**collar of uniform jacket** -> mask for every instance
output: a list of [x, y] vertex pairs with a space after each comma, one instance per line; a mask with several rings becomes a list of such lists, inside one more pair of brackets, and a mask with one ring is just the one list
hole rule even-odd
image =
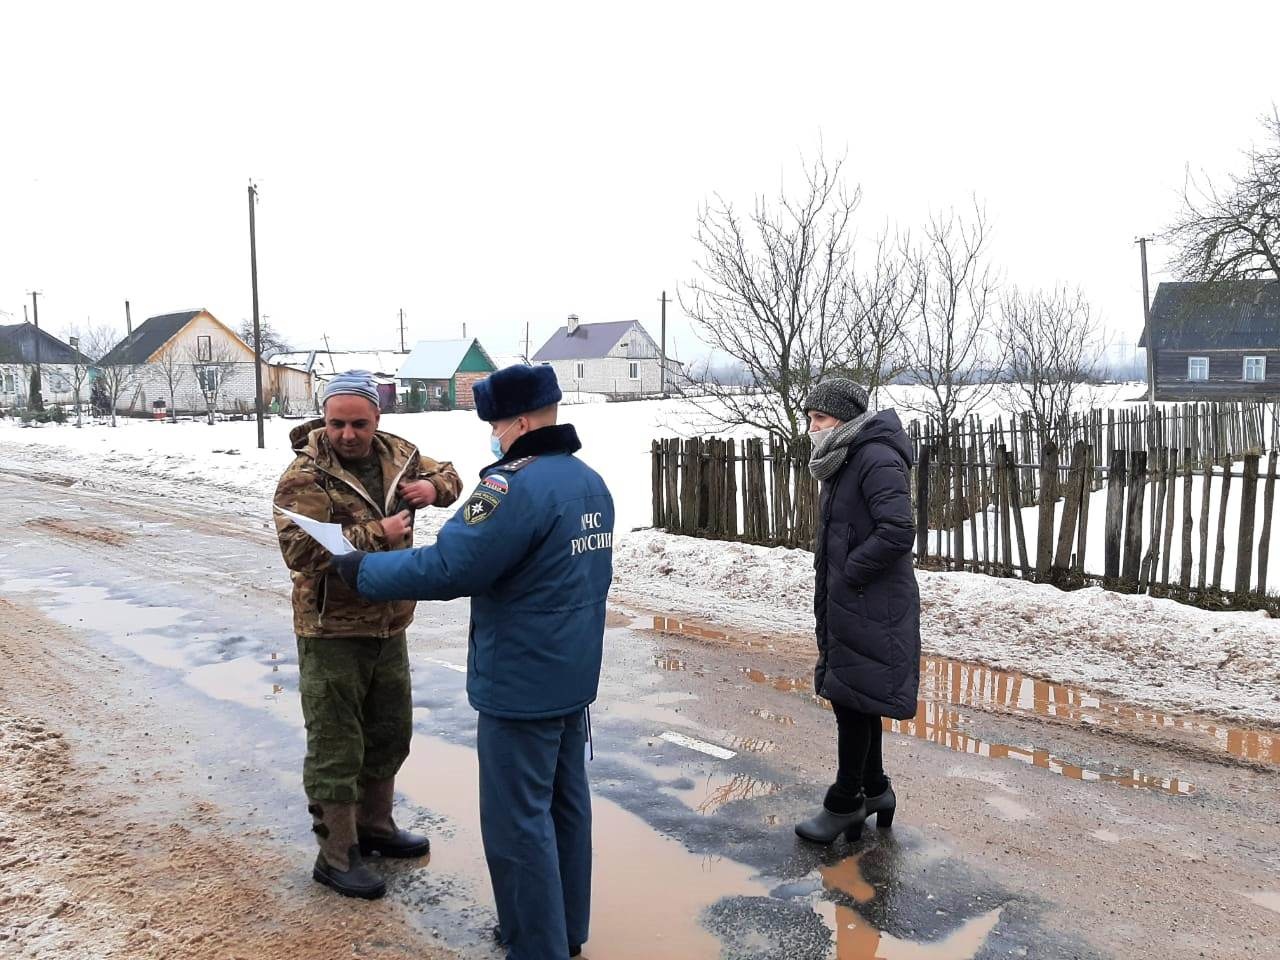
[[517, 460], [545, 455], [572, 454], [583, 448], [573, 425], [566, 424], [543, 427], [529, 432], [518, 438], [500, 461], [486, 468], [486, 471]]

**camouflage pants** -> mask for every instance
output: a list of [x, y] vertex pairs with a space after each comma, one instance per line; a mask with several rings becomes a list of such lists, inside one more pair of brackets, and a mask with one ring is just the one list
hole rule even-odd
[[409, 754], [412, 731], [412, 696], [405, 632], [386, 638], [330, 638], [298, 637], [301, 700], [307, 735], [303, 780], [307, 796], [311, 801], [356, 803], [364, 783], [393, 778]]

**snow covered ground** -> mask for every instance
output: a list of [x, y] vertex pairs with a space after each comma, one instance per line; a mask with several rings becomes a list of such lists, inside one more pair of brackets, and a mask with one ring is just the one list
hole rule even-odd
[[[926, 650], [1092, 688], [1147, 705], [1206, 711], [1280, 724], [1280, 624], [1260, 614], [1208, 613], [1169, 602], [1088, 590], [1067, 594], [1050, 587], [963, 574], [920, 573]], [[651, 522], [650, 440], [691, 431], [704, 417], [683, 400], [613, 404], [585, 403], [565, 412], [583, 437], [583, 459], [602, 472], [618, 503], [615, 597], [623, 603], [655, 613], [702, 617], [725, 628], [776, 634], [798, 652], [806, 650], [812, 625], [812, 555], [808, 552], [696, 540], [644, 530]], [[0, 467], [216, 503], [247, 517], [268, 517], [276, 480], [291, 458], [287, 435], [300, 421], [268, 420], [265, 450], [257, 450], [254, 422], [225, 423], [124, 421], [122, 427], [20, 426], [0, 421]], [[471, 412], [383, 416], [383, 428], [412, 440], [428, 455], [453, 461], [468, 487], [489, 459], [487, 429]], [[419, 542], [427, 542], [449, 511], [423, 511], [419, 519]]]

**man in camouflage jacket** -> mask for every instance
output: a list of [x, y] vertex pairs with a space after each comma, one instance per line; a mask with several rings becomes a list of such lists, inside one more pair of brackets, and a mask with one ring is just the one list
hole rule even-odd
[[[413, 619], [414, 601], [366, 602], [330, 571], [330, 553], [278, 510], [275, 517], [281, 550], [293, 580], [293, 613], [298, 645], [301, 700], [308, 738], [303, 780], [320, 848], [312, 877], [345, 895], [373, 899], [385, 893], [384, 881], [364, 865], [362, 857], [374, 852], [393, 857], [417, 857], [429, 852], [428, 838], [397, 829], [392, 817], [394, 778], [408, 754], [412, 730], [411, 689], [405, 631]], [[462, 483], [451, 465], [426, 458], [408, 441], [377, 429], [380, 416], [376, 387], [367, 372], [353, 371], [334, 377], [324, 392], [324, 418], [300, 425], [289, 435], [296, 457], [279, 480], [274, 505], [318, 521], [340, 524], [347, 539], [360, 551], [382, 552], [412, 547], [412, 508], [451, 505], [459, 495]]]

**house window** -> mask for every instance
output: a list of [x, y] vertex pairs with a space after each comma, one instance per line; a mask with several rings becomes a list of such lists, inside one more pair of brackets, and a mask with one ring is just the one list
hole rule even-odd
[[575, 365], [575, 378], [579, 380], [585, 379], [585, 362], [577, 362]]
[[220, 384], [220, 370], [216, 367], [206, 366], [196, 368], [197, 379], [203, 392], [207, 395], [213, 395], [218, 392]]
[[211, 336], [197, 336], [197, 360], [201, 362], [212, 362]]
[[1207, 381], [1209, 374], [1209, 361], [1207, 357], [1188, 357], [1188, 371], [1187, 378], [1191, 381]]
[[434, 396], [437, 398], [441, 398], [443, 395], [443, 386], [439, 385], [435, 385], [434, 390]]
[[640, 364], [635, 361], [629, 362], [629, 377], [633, 380], [640, 380]]
[[14, 377], [12, 373], [7, 373], [4, 377], [4, 391], [8, 393], [14, 393]]
[[1263, 382], [1266, 378], [1266, 360], [1265, 356], [1246, 356], [1244, 359], [1244, 365], [1243, 376], [1245, 381], [1252, 382]]

